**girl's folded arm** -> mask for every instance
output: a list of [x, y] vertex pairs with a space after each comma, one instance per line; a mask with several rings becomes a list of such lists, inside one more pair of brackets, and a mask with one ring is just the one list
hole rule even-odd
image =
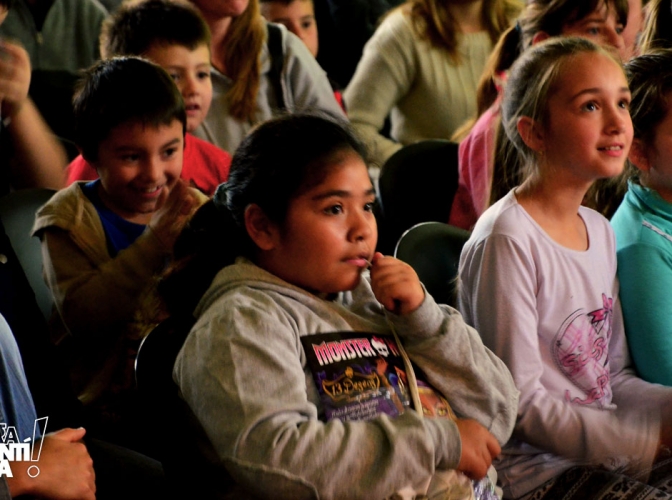
[[429, 382], [443, 394], [460, 417], [476, 419], [496, 436], [502, 446], [509, 439], [516, 419], [519, 392], [508, 369], [502, 360], [483, 344], [478, 332], [468, 325], [457, 310], [445, 305], [438, 305], [430, 295], [426, 293], [424, 302], [416, 311], [404, 316], [387, 313], [388, 318], [400, 336], [410, 358], [425, 374]]

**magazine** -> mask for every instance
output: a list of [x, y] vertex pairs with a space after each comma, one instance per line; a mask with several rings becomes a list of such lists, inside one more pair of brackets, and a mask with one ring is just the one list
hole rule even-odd
[[339, 332], [313, 335], [302, 337], [303, 347], [323, 404], [327, 421], [337, 418], [345, 421], [352, 420], [369, 420], [383, 413], [392, 417], [400, 415], [412, 404], [405, 375], [404, 360], [394, 338], [369, 333], [351, 332]]

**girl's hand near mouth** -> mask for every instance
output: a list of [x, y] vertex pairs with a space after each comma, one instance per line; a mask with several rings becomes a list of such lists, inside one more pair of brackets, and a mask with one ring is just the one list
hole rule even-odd
[[371, 271], [371, 284], [375, 297], [387, 310], [396, 314], [403, 315], [413, 312], [421, 305], [424, 299], [424, 290], [416, 273], [411, 266], [393, 257], [385, 256], [381, 252], [376, 252], [372, 260]]

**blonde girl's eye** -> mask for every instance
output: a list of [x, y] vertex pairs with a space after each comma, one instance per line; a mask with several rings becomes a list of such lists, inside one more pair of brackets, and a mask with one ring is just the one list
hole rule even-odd
[[591, 112], [596, 111], [598, 108], [597, 104], [595, 102], [591, 101], [586, 103], [582, 106], [582, 108], [583, 110]]

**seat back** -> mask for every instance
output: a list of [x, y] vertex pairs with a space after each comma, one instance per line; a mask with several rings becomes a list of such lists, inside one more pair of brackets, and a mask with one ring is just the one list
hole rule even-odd
[[447, 222], [455, 193], [458, 185], [458, 143], [440, 139], [430, 139], [403, 147], [387, 160], [381, 171], [378, 183], [378, 190], [380, 205], [379, 242], [378, 249], [384, 253], [391, 253], [401, 234], [412, 226], [421, 222], [432, 221]]
[[29, 283], [34, 292], [39, 308], [47, 321], [51, 315], [54, 300], [51, 292], [44, 281], [42, 271], [42, 260], [41, 245], [39, 239], [30, 235], [35, 219], [36, 211], [50, 199], [56, 190], [44, 188], [18, 190], [0, 198], [0, 218], [13, 248], [25, 273]]
[[415, 225], [401, 236], [395, 250], [396, 257], [412, 266], [427, 290], [434, 298], [437, 303], [444, 303], [456, 308], [457, 294], [456, 280], [462, 247], [471, 234], [467, 231], [441, 222], [426, 222]]
[[172, 376], [175, 360], [195, 321], [192, 316], [173, 316], [163, 321], [142, 341], [136, 357], [135, 368], [136, 381], [147, 419], [147, 434], [153, 437], [151, 444], [155, 455], [161, 461], [172, 492], [171, 498], [219, 498], [232, 481], [221, 466], [217, 465], [219, 460], [205, 433], [186, 403], [179, 395], [179, 389]]

